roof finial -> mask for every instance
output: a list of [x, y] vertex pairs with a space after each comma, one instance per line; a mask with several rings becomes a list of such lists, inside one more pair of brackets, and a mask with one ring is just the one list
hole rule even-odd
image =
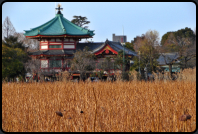
[[57, 14], [62, 14], [60, 10], [62, 10], [64, 9], [59, 7], [61, 7], [61, 4], [58, 4], [58, 8], [54, 8], [59, 11], [58, 12]]

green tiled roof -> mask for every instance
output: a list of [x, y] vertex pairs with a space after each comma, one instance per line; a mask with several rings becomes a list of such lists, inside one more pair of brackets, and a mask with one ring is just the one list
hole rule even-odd
[[56, 16], [54, 18], [47, 22], [37, 27], [33, 28], [30, 30], [23, 30], [25, 31], [24, 35], [27, 36], [46, 35], [44, 36], [61, 35], [65, 35], [63, 34], [72, 35], [86, 35], [91, 36], [96, 35], [92, 32], [94, 32], [94, 30], [92, 31], [85, 29], [74, 24], [65, 18], [64, 18], [62, 14], [56, 14]]

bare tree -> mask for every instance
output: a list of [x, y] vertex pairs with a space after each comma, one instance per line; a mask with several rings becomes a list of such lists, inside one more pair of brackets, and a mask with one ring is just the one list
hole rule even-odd
[[147, 48], [148, 52], [147, 50], [148, 53], [147, 54], [149, 58], [151, 69], [153, 73], [154, 70], [154, 64], [156, 63], [154, 63], [159, 56], [157, 51], [156, 48], [158, 45], [159, 47], [159, 33], [155, 30], [151, 31], [153, 30], [148, 30], [150, 31], [147, 31], [145, 35], [146, 38], [145, 45], [149, 46]]
[[85, 48], [85, 50], [84, 48], [82, 52], [82, 50], [77, 50], [75, 54], [74, 52], [74, 57], [71, 63], [71, 65], [74, 71], [75, 70], [80, 72], [80, 77], [81, 79], [85, 78], [85, 75], [86, 71], [91, 71], [95, 69], [95, 58], [93, 54]]
[[28, 60], [25, 64], [24, 62], [24, 66], [27, 73], [28, 72], [36, 76], [36, 80], [38, 83], [38, 74], [40, 73], [40, 69], [41, 65], [40, 59], [30, 59], [32, 60]]
[[97, 69], [101, 69], [101, 70], [109, 72], [108, 73], [108, 78], [110, 75], [110, 70], [114, 69], [115, 67], [115, 63], [112, 61], [113, 59], [109, 57], [107, 57], [103, 60], [98, 60], [97, 67]]
[[39, 41], [35, 39], [30, 39], [26, 38], [24, 34], [21, 32], [19, 33], [15, 33], [14, 35], [18, 37], [18, 41], [24, 42], [22, 43], [25, 44], [29, 46], [29, 49], [34, 49], [39, 50]]
[[14, 35], [16, 31], [10, 20], [8, 16], [5, 18], [3, 25], [2, 23], [2, 39], [4, 39], [4, 37], [7, 37], [11, 35]]
[[188, 68], [188, 61], [189, 61], [194, 58], [196, 57], [196, 49], [195, 38], [190, 37], [192, 38], [187, 37], [189, 38], [181, 37], [177, 36], [176, 39], [177, 40], [170, 39], [169, 42], [174, 44], [178, 44], [176, 51], [179, 53], [181, 62], [181, 67], [184, 68]]
[[145, 39], [145, 35], [143, 33], [142, 36], [139, 36], [135, 37], [133, 41], [132, 42], [134, 45], [134, 49], [137, 53], [139, 49], [142, 45], [143, 40]]
[[160, 45], [159, 44], [159, 32], [155, 30], [151, 31], [153, 30], [150, 30], [146, 32], [145, 36], [149, 43], [149, 45], [156, 46]]

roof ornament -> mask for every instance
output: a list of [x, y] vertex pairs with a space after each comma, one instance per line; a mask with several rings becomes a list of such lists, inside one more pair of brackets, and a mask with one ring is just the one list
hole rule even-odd
[[62, 14], [60, 10], [63, 10], [63, 8], [61, 8], [61, 4], [58, 4], [58, 8], [54, 8], [59, 11], [58, 12], [57, 14]]
[[105, 44], [108, 44], [108, 39], [106, 39]]

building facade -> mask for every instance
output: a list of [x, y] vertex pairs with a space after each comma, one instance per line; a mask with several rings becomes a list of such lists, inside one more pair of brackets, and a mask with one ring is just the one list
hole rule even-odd
[[123, 35], [116, 36], [115, 34], [112, 34], [112, 39], [114, 42], [118, 42], [125, 43], [127, 42], [127, 36]]

